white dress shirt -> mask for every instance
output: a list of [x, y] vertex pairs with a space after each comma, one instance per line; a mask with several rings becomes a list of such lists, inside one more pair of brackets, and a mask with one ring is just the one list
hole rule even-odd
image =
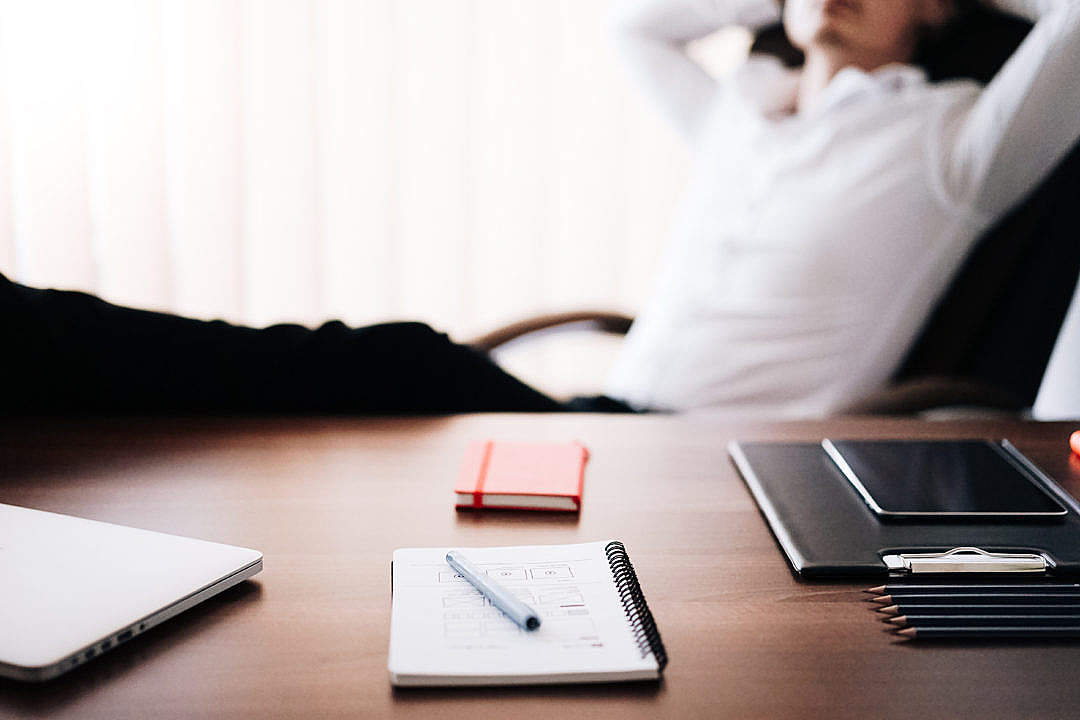
[[620, 43], [636, 74], [692, 145], [694, 169], [655, 291], [629, 333], [604, 392], [638, 407], [675, 410], [711, 409], [739, 415], [765, 414], [776, 417], [813, 417], [832, 413], [886, 385], [976, 239], [1041, 181], [1080, 137], [1080, 0], [1027, 0], [1010, 4], [1039, 21], [1021, 47], [986, 88], [970, 80], [931, 84], [915, 66], [891, 65], [869, 74], [851, 67], [841, 71], [811, 105], [793, 113], [798, 75], [772, 59], [751, 59], [728, 81], [718, 82], [685, 54], [685, 44], [728, 24], [759, 25], [777, 18], [776, 5], [768, 0], [633, 0], [616, 17]]

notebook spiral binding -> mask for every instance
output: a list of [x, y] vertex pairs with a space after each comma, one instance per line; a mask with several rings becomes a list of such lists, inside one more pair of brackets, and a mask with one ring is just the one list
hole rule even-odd
[[606, 546], [605, 550], [614, 578], [615, 585], [625, 612], [630, 622], [635, 639], [642, 653], [642, 658], [650, 652], [656, 658], [660, 672], [665, 668], [668, 658], [655, 621], [643, 594], [637, 577], [623, 543], [614, 540]]

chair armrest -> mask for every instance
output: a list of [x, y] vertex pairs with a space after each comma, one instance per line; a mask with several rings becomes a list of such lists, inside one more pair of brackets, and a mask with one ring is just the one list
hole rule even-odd
[[945, 407], [970, 406], [1010, 412], [1018, 412], [1026, 408], [1026, 404], [1010, 392], [997, 387], [969, 380], [944, 377], [927, 377], [903, 381], [873, 394], [847, 408], [843, 414], [901, 415], [912, 414]]
[[586, 329], [621, 335], [626, 334], [634, 319], [618, 313], [599, 311], [575, 311], [540, 315], [515, 322], [478, 337], [467, 344], [482, 352], [489, 352], [523, 336], [545, 331], [561, 331], [575, 329]]

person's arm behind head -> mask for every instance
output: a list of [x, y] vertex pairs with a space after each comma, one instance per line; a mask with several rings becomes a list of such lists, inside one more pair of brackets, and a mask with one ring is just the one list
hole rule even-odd
[[685, 137], [693, 138], [716, 90], [716, 80], [686, 53], [686, 44], [704, 37], [725, 26], [738, 25], [757, 28], [779, 20], [779, 7], [775, 0], [625, 0], [617, 5], [613, 20], [617, 44], [632, 72]]
[[1012, 57], [971, 106], [946, 119], [940, 147], [944, 188], [952, 202], [969, 208], [986, 218], [998, 218], [1018, 203], [1046, 177], [1080, 138], [1080, 0], [999, 0], [991, 5], [1038, 20], [1035, 26]]

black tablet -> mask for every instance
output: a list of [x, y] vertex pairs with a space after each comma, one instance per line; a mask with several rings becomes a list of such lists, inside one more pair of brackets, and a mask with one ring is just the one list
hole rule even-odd
[[848, 441], [822, 440], [823, 449], [871, 509], [880, 517], [921, 519], [979, 517], [1048, 518], [1065, 516], [1066, 507], [1047, 490], [1025, 458], [1000, 444], [981, 440], [946, 441]]

